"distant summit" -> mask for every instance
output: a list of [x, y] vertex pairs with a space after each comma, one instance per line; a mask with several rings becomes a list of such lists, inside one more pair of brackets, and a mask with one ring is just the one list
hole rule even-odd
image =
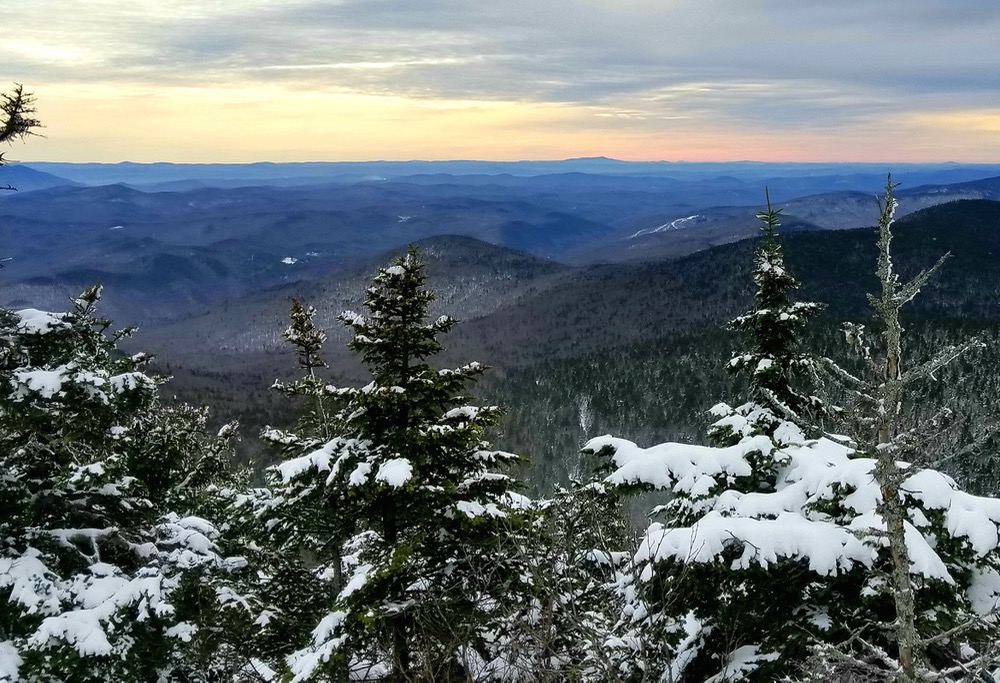
[[9, 187], [24, 192], [63, 186], [78, 184], [59, 176], [37, 170], [25, 165], [16, 163], [11, 163], [0, 166], [0, 189]]
[[604, 156], [593, 156], [591, 157], [574, 157], [564, 160], [567, 162], [604, 162], [627, 163], [631, 163], [626, 161]]

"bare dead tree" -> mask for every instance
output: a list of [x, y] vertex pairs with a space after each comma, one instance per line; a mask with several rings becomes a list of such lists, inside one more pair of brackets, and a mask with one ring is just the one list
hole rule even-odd
[[[905, 500], [904, 482], [919, 468], [928, 464], [926, 454], [928, 440], [948, 423], [951, 411], [946, 407], [917, 427], [906, 424], [904, 407], [914, 383], [932, 377], [940, 369], [982, 343], [974, 339], [941, 348], [927, 361], [909, 366], [904, 361], [900, 309], [914, 298], [947, 258], [947, 253], [931, 267], [904, 284], [895, 271], [890, 252], [894, 214], [897, 204], [893, 196], [894, 185], [889, 177], [885, 195], [879, 206], [877, 275], [881, 291], [868, 297], [881, 327], [882, 354], [878, 357], [871, 351], [861, 325], [849, 325], [846, 330], [849, 344], [856, 348], [865, 370], [856, 377], [825, 358], [826, 371], [845, 389], [853, 408], [852, 438], [857, 452], [875, 459], [874, 475], [881, 490], [881, 499], [877, 510], [886, 527], [878, 533], [887, 545], [889, 553], [888, 582], [895, 610], [892, 632], [897, 651], [899, 683], [911, 683], [926, 680], [927, 672], [926, 652], [929, 642], [918, 633], [915, 593], [906, 538], [906, 526], [910, 511]], [[839, 662], [845, 680], [859, 680], [860, 660], [841, 656]]]

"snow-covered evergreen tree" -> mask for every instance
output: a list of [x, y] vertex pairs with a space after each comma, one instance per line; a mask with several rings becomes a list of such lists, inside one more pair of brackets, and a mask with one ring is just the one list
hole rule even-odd
[[[867, 680], [915, 680], [915, 670], [927, 680], [960, 681], [997, 669], [997, 611], [1000, 598], [1000, 500], [968, 495], [943, 473], [898, 462], [899, 455], [919, 455], [918, 433], [898, 425], [900, 384], [928, 374], [962, 350], [946, 349], [910, 375], [899, 369], [899, 321], [888, 325], [886, 363], [871, 362], [872, 378], [847, 376], [859, 401], [851, 407], [858, 434], [853, 440], [806, 434], [796, 412], [752, 403], [746, 411], [717, 405], [712, 432], [729, 436], [715, 447], [668, 443], [648, 448], [607, 436], [590, 441], [585, 450], [610, 458], [614, 471], [604, 482], [614, 486], [669, 491], [671, 498], [644, 534], [620, 589], [626, 605], [617, 640], [624, 661], [660, 647], [660, 654], [635, 667], [636, 674], [676, 681], [773, 680], [802, 674], [808, 660], [817, 681], [863, 670]], [[915, 295], [926, 274], [908, 285], [897, 285], [887, 265], [889, 213], [882, 212], [880, 275], [887, 288], [875, 301], [892, 312]], [[914, 633], [902, 638], [908, 620]]]
[[[284, 659], [308, 640], [317, 623], [326, 615], [343, 587], [344, 548], [357, 528], [357, 508], [346, 483], [332, 476], [320, 478], [316, 469], [325, 466], [313, 457], [328, 445], [342, 426], [345, 393], [331, 386], [316, 372], [328, 366], [321, 356], [326, 336], [314, 323], [315, 309], [293, 298], [289, 325], [283, 335], [294, 350], [303, 376], [294, 382], [275, 382], [274, 389], [303, 402], [299, 418], [292, 430], [266, 428], [260, 437], [281, 455], [283, 464], [266, 472], [272, 488], [253, 490], [241, 500], [236, 510], [243, 531], [253, 542], [252, 560], [259, 571], [259, 579], [246, 588], [254, 596], [252, 620], [257, 627], [251, 637], [259, 657], [276, 670], [284, 667]], [[335, 661], [328, 668], [335, 673], [346, 675], [346, 664], [338, 672]]]
[[157, 400], [157, 382], [142, 370], [148, 357], [122, 355], [115, 343], [131, 331], [109, 333], [110, 322], [95, 316], [100, 288], [85, 290], [68, 313], [0, 310], [0, 663], [0, 680], [52, 681], [169, 681], [214, 667], [209, 660], [221, 647], [217, 639], [199, 626], [220, 607], [215, 581], [242, 562], [219, 554], [217, 529], [201, 516], [225, 465], [225, 444], [205, 434], [202, 415], [194, 410], [164, 408]]
[[[373, 375], [371, 383], [361, 388], [321, 387], [332, 435], [323, 441], [298, 443], [300, 434], [289, 438], [289, 448], [303, 453], [274, 468], [273, 509], [284, 529], [295, 529], [302, 553], [313, 559], [312, 573], [338, 589], [312, 632], [311, 642], [288, 659], [295, 681], [324, 676], [335, 678], [393, 676], [400, 680], [457, 680], [484, 675], [493, 660], [483, 636], [499, 614], [506, 586], [517, 579], [509, 558], [513, 557], [512, 526], [519, 524], [509, 496], [517, 482], [495, 470], [515, 461], [517, 456], [489, 449], [482, 431], [496, 422], [498, 408], [467, 406], [466, 386], [485, 370], [478, 362], [455, 369], [435, 369], [426, 361], [442, 349], [437, 337], [456, 324], [449, 316], [428, 319], [428, 307], [434, 296], [424, 287], [426, 276], [415, 248], [379, 272], [365, 294], [366, 315], [348, 312], [340, 317], [355, 333], [349, 347], [360, 354]], [[334, 529], [321, 535], [311, 531], [322, 524]]]
[[[756, 289], [752, 309], [731, 321], [730, 328], [742, 332], [748, 348], [735, 354], [729, 363], [729, 371], [747, 376], [750, 401], [736, 408], [733, 414], [754, 421], [758, 430], [770, 433], [784, 420], [789, 419], [801, 425], [814, 423], [824, 407], [821, 400], [801, 390], [802, 381], [816, 373], [816, 358], [800, 348], [801, 331], [812, 317], [823, 308], [819, 303], [793, 301], [792, 294], [799, 284], [786, 268], [783, 251], [777, 239], [777, 232], [780, 225], [780, 209], [773, 209], [768, 196], [766, 210], [755, 215], [762, 223], [763, 238], [755, 252], [753, 278]], [[713, 430], [712, 436], [722, 443], [731, 442], [735, 435], [723, 428]]]
[[[905, 424], [906, 404], [915, 383], [932, 379], [941, 368], [980, 344], [975, 340], [939, 348], [928, 361], [908, 367], [903, 358], [903, 328], [900, 321], [901, 308], [915, 297], [948, 255], [906, 283], [900, 281], [891, 258], [892, 226], [897, 205], [890, 176], [879, 210], [877, 274], [881, 287], [879, 292], [868, 296], [880, 326], [881, 354], [873, 351], [860, 326], [848, 326], [848, 335], [864, 366], [856, 377], [828, 359], [827, 368], [848, 390], [853, 418], [844, 427], [857, 453], [869, 457], [876, 463], [872, 473], [881, 490], [876, 512], [876, 528], [889, 552], [884, 568], [888, 576], [880, 593], [892, 604], [888, 626], [893, 635], [891, 647], [900, 669], [899, 680], [908, 683], [941, 677], [940, 666], [960, 667], [954, 673], [973, 668], [962, 654], [955, 652], [955, 644], [965, 640], [967, 651], [983, 655], [984, 633], [997, 637], [995, 619], [984, 620], [961, 590], [966, 582], [962, 577], [945, 582], [945, 586], [927, 585], [913, 577], [914, 556], [923, 551], [915, 539], [923, 528], [935, 526], [912, 483], [917, 478], [928, 478], [933, 470], [919, 471], [919, 467], [947, 460], [947, 454], [926, 452], [931, 441], [950, 420], [953, 411], [946, 405], [923, 424]], [[981, 548], [970, 555], [968, 547], [942, 542], [938, 536], [932, 546], [952, 572], [955, 565], [973, 573], [996, 571], [999, 556], [995, 547]], [[984, 523], [976, 533], [994, 534], [996, 530]], [[996, 658], [997, 650], [987, 647], [986, 659]], [[953, 521], [948, 523], [948, 532], [957, 524]]]
[[[621, 644], [629, 644], [620, 655], [626, 667], [630, 659], [674, 676], [681, 675], [675, 658], [663, 643], [697, 643], [697, 647], [686, 649], [684, 668], [690, 681], [719, 672], [719, 654], [731, 649], [729, 645], [751, 636], [778, 647], [791, 658], [805, 652], [807, 640], [795, 624], [802, 616], [788, 611], [786, 600], [759, 600], [759, 594], [788, 595], [804, 591], [810, 579], [797, 566], [773, 567], [767, 572], [714, 572], [703, 565], [694, 570], [682, 563], [661, 570], [655, 580], [639, 580], [639, 573], [650, 570], [644, 565], [635, 566], [621, 578], [621, 591], [631, 605], [628, 616], [618, 625]], [[781, 211], [772, 207], [768, 198], [766, 210], [755, 215], [762, 223], [763, 236], [754, 254], [753, 281], [756, 287], [752, 308], [729, 323], [745, 342], [745, 348], [735, 353], [726, 369], [746, 376], [748, 393], [735, 409], [722, 402], [710, 411], [715, 420], [708, 430], [711, 441], [722, 448], [736, 446], [754, 435], [779, 440], [791, 433], [798, 435], [826, 410], [821, 400], [802, 390], [803, 381], [813, 377], [817, 360], [800, 346], [801, 330], [823, 306], [815, 303], [793, 301], [792, 294], [799, 284], [787, 270], [777, 235]], [[774, 492], [780, 485], [781, 468], [770, 449], [746, 450], [748, 469], [701, 490], [674, 489], [672, 498], [653, 513], [670, 525], [696, 524], [706, 512], [708, 500], [728, 488], [752, 495]], [[658, 489], [658, 484], [640, 479], [614, 481], [621, 490]], [[678, 617], [683, 614], [687, 631], [679, 626]]]
[[631, 554], [631, 541], [620, 495], [614, 489], [597, 482], [573, 483], [572, 488], [559, 490], [549, 499], [523, 502], [529, 523], [520, 527], [517, 535], [517, 563], [522, 577], [518, 591], [511, 591], [506, 600], [509, 609], [490, 640], [494, 659], [490, 672], [492, 678], [504, 681], [540, 682], [574, 680], [615, 680], [619, 665], [606, 645], [622, 608], [614, 587]]
[[[305, 401], [304, 409], [298, 421], [297, 431], [311, 434], [313, 439], [325, 441], [331, 437], [332, 422], [333, 416], [326, 406], [337, 397], [327, 397], [327, 383], [317, 374], [317, 370], [329, 367], [322, 356], [322, 348], [327, 335], [315, 325], [314, 319], [316, 312], [312, 306], [304, 306], [298, 298], [293, 298], [290, 311], [290, 324], [282, 335], [295, 350], [299, 367], [306, 372], [298, 381], [291, 383], [276, 382], [274, 388], [290, 396], [302, 397]], [[265, 432], [264, 438], [284, 446], [284, 440], [279, 433]]]

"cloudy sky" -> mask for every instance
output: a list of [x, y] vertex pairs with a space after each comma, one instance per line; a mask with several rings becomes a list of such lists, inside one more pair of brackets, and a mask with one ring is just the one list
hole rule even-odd
[[8, 158], [74, 161], [212, 161], [408, 159], [544, 159], [604, 155], [625, 159], [845, 161], [1000, 161], [1000, 2], [994, 0], [193, 0], [28, 0], [3, 3], [4, 37], [0, 44], [0, 91], [18, 81], [35, 94], [46, 137], [9, 151]]

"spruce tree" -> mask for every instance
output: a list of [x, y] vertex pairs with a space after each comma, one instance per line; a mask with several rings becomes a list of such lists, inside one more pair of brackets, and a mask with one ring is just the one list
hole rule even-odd
[[[33, 116], [37, 112], [34, 106], [35, 98], [31, 93], [25, 92], [21, 84], [15, 84], [13, 90], [9, 93], [0, 93], [0, 143], [12, 144], [17, 139], [23, 140], [29, 136], [37, 135], [36, 129], [41, 127], [41, 122]], [[10, 185], [0, 185], [0, 191], [6, 190], [15, 191], [18, 189]], [[0, 151], [0, 168], [6, 163], [4, 156], [5, 152]], [[0, 261], [0, 269], [4, 265]]]
[[[41, 126], [40, 121], [34, 117], [36, 110], [34, 106], [35, 98], [30, 92], [25, 92], [21, 84], [16, 84], [10, 93], [0, 93], [0, 144], [6, 143], [11, 144], [16, 140], [22, 140], [31, 135], [36, 135], [35, 130]], [[4, 153], [0, 151], [0, 167], [5, 163]], [[15, 189], [7, 187], [2, 189]]]
[[132, 681], [171, 680], [216, 668], [212, 658], [224, 645], [200, 625], [221, 606], [216, 589], [224, 574], [241, 563], [222, 556], [216, 527], [204, 518], [226, 456], [225, 444], [204, 433], [199, 413], [164, 408], [158, 401], [157, 381], [143, 370], [149, 356], [122, 354], [116, 344], [131, 331], [109, 332], [111, 322], [96, 316], [100, 288], [86, 290], [66, 314], [34, 310], [0, 311], [0, 586], [0, 640], [5, 668], [0, 674], [12, 680]]
[[[773, 209], [767, 195], [767, 209], [755, 215], [762, 223], [763, 236], [754, 256], [753, 280], [756, 287], [752, 309], [731, 321], [730, 328], [740, 332], [747, 343], [747, 349], [732, 356], [729, 366], [731, 372], [746, 376], [749, 388], [749, 401], [731, 413], [749, 419], [757, 430], [770, 433], [784, 420], [790, 420], [801, 426], [812, 425], [823, 411], [823, 402], [795, 387], [815, 374], [816, 360], [813, 355], [802, 350], [800, 344], [802, 330], [823, 307], [820, 303], [793, 301], [792, 294], [799, 284], [785, 266], [783, 250], [777, 238], [780, 225], [780, 209]], [[734, 435], [724, 426], [711, 431], [720, 442], [732, 442]]]
[[[849, 418], [843, 426], [859, 456], [869, 458], [875, 463], [872, 472], [879, 489], [876, 524], [878, 534], [888, 551], [881, 559], [886, 578], [879, 591], [888, 608], [883, 616], [891, 636], [890, 647], [901, 671], [898, 680], [906, 683], [943, 678], [940, 668], [969, 672], [997, 662], [997, 649], [982, 646], [997, 636], [995, 620], [979, 615], [962, 584], [979, 579], [981, 573], [995, 574], [999, 567], [996, 547], [980, 547], [977, 551], [963, 543], [944, 543], [938, 540], [945, 529], [950, 533], [958, 526], [950, 509], [944, 525], [937, 514], [928, 515], [920, 482], [942, 475], [933, 470], [919, 468], [945, 461], [949, 454], [928, 452], [935, 437], [948, 427], [954, 412], [950, 406], [942, 406], [921, 424], [906, 424], [914, 386], [932, 379], [945, 366], [981, 344], [975, 339], [938, 348], [929, 360], [909, 366], [904, 359], [904, 329], [900, 319], [902, 307], [912, 300], [949, 256], [944, 254], [933, 266], [902, 283], [891, 257], [892, 226], [897, 205], [891, 175], [879, 206], [877, 275], [881, 290], [868, 296], [880, 331], [881, 349], [874, 349], [861, 325], [848, 325], [846, 337], [862, 362], [862, 372], [854, 375], [827, 359], [826, 370], [845, 387], [851, 400]], [[952, 572], [957, 566], [963, 574], [941, 584], [925, 583], [914, 569], [921, 551], [913, 536], [929, 531], [937, 536], [932, 545]], [[991, 519], [980, 519], [981, 533], [995, 534]], [[967, 654], [956, 651], [955, 643], [964, 641]]]
[[[266, 471], [269, 488], [253, 490], [236, 510], [244, 534], [254, 542], [253, 560], [262, 577], [247, 589], [255, 595], [253, 620], [258, 628], [252, 639], [259, 656], [276, 669], [282, 669], [286, 657], [303, 645], [343, 588], [344, 548], [357, 528], [357, 509], [346, 485], [334, 476], [341, 466], [329, 459], [334, 448], [345, 444], [335, 438], [342, 423], [345, 393], [329, 385], [318, 373], [328, 366], [322, 356], [326, 334], [314, 324], [315, 309], [293, 298], [290, 313], [290, 324], [282, 334], [295, 353], [298, 366], [305, 374], [294, 382], [275, 381], [273, 388], [292, 399], [301, 400], [300, 415], [292, 429], [265, 428], [260, 437], [280, 454], [283, 463]], [[344, 657], [334, 657], [327, 667], [335, 679], [347, 676]]]
[[667, 490], [672, 496], [647, 529], [632, 560], [633, 572], [620, 591], [625, 604], [617, 644], [626, 662], [659, 645], [659, 657], [631, 670], [639, 675], [651, 672], [673, 681], [736, 680], [771, 681], [803, 676], [810, 681], [989, 680], [1000, 673], [996, 617], [1000, 596], [1000, 500], [967, 494], [948, 475], [916, 464], [927, 459], [925, 434], [934, 432], [949, 413], [946, 409], [922, 426], [903, 425], [905, 391], [975, 344], [941, 348], [928, 363], [904, 368], [898, 310], [916, 294], [934, 269], [903, 285], [895, 275], [889, 252], [893, 204], [891, 184], [880, 212], [878, 273], [883, 290], [870, 298], [883, 325], [884, 355], [873, 354], [856, 325], [849, 336], [861, 353], [864, 372], [856, 376], [825, 360], [823, 364], [847, 384], [852, 401], [843, 414], [850, 437], [808, 436], [790, 414], [772, 429], [760, 429], [769, 423], [718, 406], [716, 428], [730, 435], [722, 446], [710, 447], [670, 442], [644, 449], [629, 441], [604, 436], [591, 441], [585, 449], [610, 458], [614, 470], [605, 483], [625, 489]]
[[[754, 253], [753, 281], [755, 288], [752, 308], [729, 323], [730, 328], [740, 333], [746, 347], [733, 355], [726, 370], [746, 377], [747, 392], [734, 409], [724, 402], [710, 409], [714, 421], [707, 430], [711, 441], [722, 448], [738, 449], [745, 461], [739, 471], [719, 472], [716, 476], [673, 486], [671, 499], [653, 511], [654, 525], [683, 526], [699, 524], [718, 496], [726, 491], [750, 496], [774, 492], [780, 485], [782, 461], [775, 457], [775, 444], [805, 439], [802, 431], [823, 408], [822, 402], [798, 387], [812, 376], [816, 360], [800, 346], [801, 331], [823, 306], [816, 303], [794, 301], [792, 294], [799, 284], [787, 269], [778, 236], [781, 211], [772, 207], [768, 196], [766, 209], [756, 214], [764, 233]], [[778, 564], [769, 571], [726, 571], [710, 564], [661, 563], [654, 573], [648, 558], [627, 569], [620, 583], [627, 612], [617, 625], [619, 642], [631, 644], [621, 652], [608, 654], [628, 669], [637, 665], [670, 679], [701, 680], [720, 671], [720, 658], [734, 650], [732, 645], [753, 639], [759, 648], [778, 648], [782, 655], [755, 664], [763, 675], [776, 675], [790, 658], [806, 653], [808, 637], [794, 625], [803, 615], [788, 610], [788, 596], [803, 595], [812, 579], [797, 563]], [[596, 439], [585, 450], [612, 460], [603, 467], [611, 471], [611, 488], [627, 494], [655, 489], [671, 481], [671, 474], [655, 477], [655, 466], [634, 479], [622, 478], [615, 459], [618, 448], [595, 448]], [[776, 600], [760, 600], [764, 593], [783, 598]], [[781, 659], [778, 668], [770, 663]]]
[[302, 530], [325, 522], [346, 533], [348, 521], [357, 526], [341, 548], [340, 536], [310, 541], [309, 551], [316, 559], [314, 571], [329, 581], [336, 580], [338, 563], [342, 563], [343, 585], [312, 632], [312, 643], [288, 659], [296, 681], [318, 676], [392, 677], [397, 680], [462, 680], [488, 667], [491, 657], [483, 641], [488, 625], [497, 619], [505, 589], [515, 578], [507, 556], [513, 554], [512, 527], [519, 523], [509, 501], [516, 481], [495, 469], [516, 462], [516, 456], [490, 449], [483, 439], [484, 430], [497, 422], [498, 408], [469, 406], [466, 387], [486, 370], [477, 362], [454, 369], [435, 369], [428, 361], [443, 349], [437, 337], [456, 325], [448, 316], [429, 319], [428, 308], [434, 296], [425, 288], [426, 274], [415, 247], [379, 272], [365, 294], [366, 316], [347, 311], [340, 318], [355, 334], [348, 347], [360, 354], [373, 380], [362, 388], [323, 387], [322, 395], [340, 403], [328, 420], [336, 431], [322, 446], [274, 468], [278, 480], [274, 493], [290, 526], [299, 501], [316, 500], [322, 506], [303, 505], [299, 518]]

